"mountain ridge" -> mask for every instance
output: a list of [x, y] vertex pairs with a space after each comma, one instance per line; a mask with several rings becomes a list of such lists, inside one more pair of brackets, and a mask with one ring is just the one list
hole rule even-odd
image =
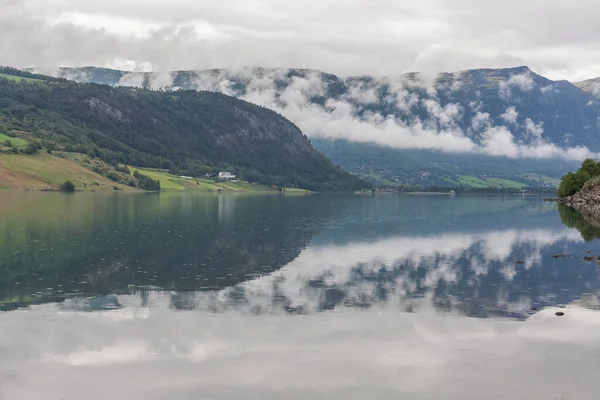
[[[57, 75], [72, 79], [122, 86], [144, 87], [159, 90], [205, 90], [221, 92], [276, 110], [298, 125], [312, 140], [313, 145], [330, 157], [334, 154], [336, 142], [359, 159], [362, 147], [383, 146], [398, 150], [398, 155], [416, 149], [442, 154], [446, 158], [453, 158], [459, 170], [471, 163], [449, 155], [464, 154], [464, 159], [480, 155], [496, 160], [497, 167], [484, 171], [498, 178], [515, 178], [505, 174], [515, 160], [528, 160], [529, 169], [521, 172], [547, 174], [556, 178], [572, 169], [574, 162], [600, 151], [600, 101], [590, 93], [565, 80], [553, 81], [536, 73], [525, 65], [501, 69], [474, 69], [440, 74], [432, 78], [417, 72], [391, 77], [357, 76], [341, 77], [318, 70], [250, 67], [238, 69], [216, 69], [159, 73], [122, 71], [87, 68], [65, 68], [57, 70]], [[430, 184], [457, 182], [457, 174], [449, 172]], [[404, 173], [403, 167], [392, 171], [379, 170], [375, 172], [391, 177]], [[535, 160], [557, 159], [561, 169], [548, 168], [548, 163]], [[440, 172], [423, 164], [418, 176]], [[350, 163], [343, 166], [354, 173], [359, 167]], [[353, 142], [353, 148], [343, 145], [344, 139]], [[415, 182], [416, 177], [408, 177], [403, 183]]]

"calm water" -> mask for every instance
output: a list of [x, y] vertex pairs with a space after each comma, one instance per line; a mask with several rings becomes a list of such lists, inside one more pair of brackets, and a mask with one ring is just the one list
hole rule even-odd
[[531, 197], [406, 197], [310, 196], [304, 197], [173, 194], [121, 195], [0, 192], [0, 399], [269, 399], [600, 399], [600, 264], [583, 258], [600, 254], [599, 231], [575, 212]]

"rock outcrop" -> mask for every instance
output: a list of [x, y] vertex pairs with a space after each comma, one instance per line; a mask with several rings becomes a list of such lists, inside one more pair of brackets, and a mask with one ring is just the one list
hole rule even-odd
[[592, 215], [597, 217], [594, 219], [600, 220], [600, 179], [596, 179], [589, 180], [580, 191], [569, 197], [560, 200], [561, 203], [572, 207], [578, 210], [587, 216]]

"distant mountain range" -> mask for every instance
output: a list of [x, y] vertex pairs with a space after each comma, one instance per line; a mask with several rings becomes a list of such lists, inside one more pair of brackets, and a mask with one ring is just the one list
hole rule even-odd
[[316, 148], [346, 169], [376, 182], [391, 184], [492, 187], [555, 185], [558, 177], [575, 167], [582, 158], [600, 153], [600, 78], [576, 83], [549, 80], [525, 67], [471, 70], [428, 77], [417, 73], [404, 74], [396, 77], [355, 76], [345, 78], [315, 70], [255, 68], [144, 73], [85, 67], [38, 71], [81, 82], [91, 82], [116, 86], [129, 86], [166, 90], [204, 90], [221, 92], [276, 110], [299, 126]]

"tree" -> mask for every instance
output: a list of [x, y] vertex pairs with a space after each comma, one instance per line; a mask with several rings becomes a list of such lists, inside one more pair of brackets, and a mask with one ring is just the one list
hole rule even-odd
[[74, 192], [75, 190], [75, 186], [73, 182], [71, 181], [67, 181], [60, 186], [60, 190], [66, 192]]
[[11, 140], [7, 139], [7, 141], [6, 139], [4, 143], [7, 147], [11, 148], [13, 146]]
[[593, 160], [588, 158], [582, 163], [582, 165], [579, 170], [587, 172], [590, 176], [591, 177], [593, 177], [600, 176], [600, 163], [598, 163]]
[[558, 191], [558, 196], [562, 198], [571, 196], [578, 192], [591, 177], [589, 173], [582, 170], [580, 170], [575, 173], [571, 172], [564, 176], [561, 181]]
[[134, 176], [138, 181], [138, 187], [144, 190], [155, 191], [160, 191], [160, 182], [159, 180], [155, 180], [151, 178], [148, 176], [141, 174], [137, 170], [134, 172]]

